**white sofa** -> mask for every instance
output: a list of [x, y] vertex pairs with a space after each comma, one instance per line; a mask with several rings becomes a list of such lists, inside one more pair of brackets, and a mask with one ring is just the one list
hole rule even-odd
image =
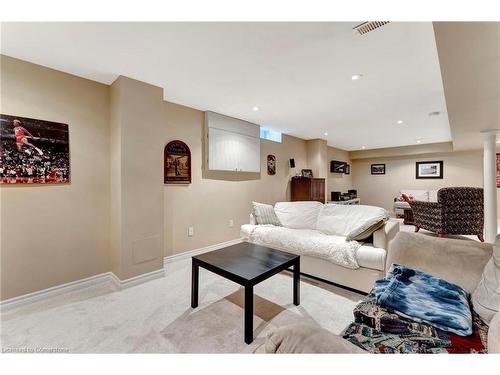
[[[374, 232], [370, 242], [362, 242], [355, 255], [359, 268], [354, 269], [341, 266], [321, 257], [301, 254], [301, 272], [324, 280], [367, 293], [371, 290], [374, 281], [384, 277], [386, 271], [385, 267], [387, 252], [390, 243], [399, 230], [399, 222], [395, 220], [388, 220], [382, 227]], [[345, 222], [356, 221], [356, 214], [370, 206], [356, 205], [346, 206], [336, 205], [324, 205], [318, 202], [278, 202], [274, 208], [284, 227], [294, 230], [294, 234], [306, 237], [311, 237], [311, 241], [317, 235], [325, 236], [324, 221], [321, 225], [322, 212], [331, 211], [333, 206], [346, 213], [344, 217], [340, 216], [326, 218], [333, 221], [333, 225], [346, 226]], [[252, 242], [252, 233], [257, 226], [251, 213], [250, 218], [250, 224], [241, 225], [241, 235], [245, 241]], [[291, 251], [290, 248], [279, 247], [274, 244], [259, 242], [262, 244], [285, 251]], [[300, 243], [307, 254], [308, 240]], [[286, 207], [286, 213], [281, 212], [281, 217], [278, 208]], [[328, 206], [331, 208], [322, 210]]]
[[399, 216], [403, 216], [405, 209], [410, 209], [409, 203], [401, 199], [402, 194], [406, 195], [414, 200], [432, 202], [437, 202], [437, 190], [425, 190], [407, 189], [403, 189], [399, 191], [399, 195], [394, 199], [394, 210], [395, 214]]

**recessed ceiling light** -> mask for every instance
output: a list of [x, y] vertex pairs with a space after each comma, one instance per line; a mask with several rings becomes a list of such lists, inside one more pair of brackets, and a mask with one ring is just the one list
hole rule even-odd
[[405, 122], [403, 120], [399, 120], [398, 119], [397, 124], [402, 124]]
[[328, 133], [326, 132], [325, 131], [324, 136], [328, 136]]
[[366, 149], [366, 146], [363, 146], [360, 148], [365, 149]]
[[354, 81], [358, 80], [364, 76], [361, 74], [355, 74], [353, 75], [352, 75], [351, 79]]
[[417, 140], [416, 143], [419, 144], [421, 143], [421, 140]]
[[259, 107], [258, 106], [254, 106], [253, 109], [253, 111], [259, 111]]
[[500, 144], [500, 139], [498, 139], [497, 138], [496, 143]]

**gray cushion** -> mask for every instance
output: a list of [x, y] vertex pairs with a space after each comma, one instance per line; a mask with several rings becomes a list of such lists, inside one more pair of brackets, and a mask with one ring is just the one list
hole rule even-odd
[[500, 312], [497, 312], [493, 318], [490, 323], [488, 333], [488, 353], [493, 354], [500, 354]]
[[339, 336], [334, 334], [320, 327], [305, 323], [301, 323], [280, 328], [268, 334], [267, 340], [265, 344], [265, 353], [272, 353], [356, 353], [368, 353]]
[[272, 205], [264, 204], [256, 202], [252, 202], [253, 208], [253, 214], [258, 225], [267, 225], [282, 226], [282, 225], [274, 210], [274, 208]]
[[493, 245], [472, 240], [444, 238], [437, 239], [434, 237], [423, 234], [406, 232], [399, 232], [390, 244], [386, 261], [386, 270], [394, 263], [407, 266], [430, 274], [462, 287], [470, 293], [475, 290], [481, 278], [485, 265], [491, 259]]
[[365, 239], [372, 235], [375, 231], [379, 229], [386, 223], [387, 219], [383, 219], [367, 228], [360, 233], [352, 237], [350, 236], [347, 237], [347, 240], [355, 240], [360, 241]]
[[477, 287], [472, 294], [472, 300], [474, 309], [481, 317], [485, 322], [489, 323], [493, 317], [500, 310], [500, 236], [497, 236], [496, 245], [493, 251], [493, 255], [483, 270], [482, 277]]

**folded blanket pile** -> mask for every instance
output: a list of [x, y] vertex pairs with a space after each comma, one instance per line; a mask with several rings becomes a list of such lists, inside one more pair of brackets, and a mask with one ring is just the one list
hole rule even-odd
[[407, 317], [417, 322], [427, 323], [440, 330], [454, 333], [461, 336], [469, 336], [472, 332], [472, 317], [469, 302], [469, 294], [462, 288], [457, 285], [452, 284], [423, 272], [395, 264], [393, 264], [386, 278], [376, 281], [374, 288], [377, 304], [402, 316]]
[[362, 302], [357, 305], [354, 310], [355, 321], [345, 330], [343, 337], [352, 343], [371, 353], [486, 353], [488, 327], [475, 312], [471, 312], [468, 293], [460, 287], [422, 272], [398, 265], [393, 265], [386, 278], [376, 281], [372, 293]]
[[449, 353], [486, 353], [488, 327], [477, 314], [473, 313], [473, 332], [470, 336], [464, 337], [437, 329], [426, 323], [420, 323], [391, 312], [377, 304], [375, 294], [371, 293], [354, 308], [354, 322], [344, 331], [343, 337], [355, 345], [371, 353], [417, 353], [426, 354]]

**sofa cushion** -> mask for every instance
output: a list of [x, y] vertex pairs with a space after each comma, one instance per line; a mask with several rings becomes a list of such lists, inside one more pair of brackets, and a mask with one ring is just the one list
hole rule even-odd
[[381, 220], [368, 227], [359, 233], [348, 236], [348, 240], [352, 240], [361, 241], [366, 239], [371, 236], [374, 232], [383, 227], [388, 219], [386, 218], [385, 218]]
[[297, 202], [277, 202], [274, 208], [277, 216], [284, 227], [292, 229], [316, 229], [316, 226], [319, 212], [323, 205], [322, 203], [314, 201], [301, 201]]
[[252, 202], [253, 210], [253, 214], [258, 225], [268, 225], [281, 226], [281, 223], [278, 218], [276, 214], [272, 205], [255, 202]]
[[497, 312], [493, 318], [490, 323], [488, 333], [488, 353], [495, 354], [500, 354], [500, 312]]
[[488, 323], [492, 320], [493, 316], [499, 312], [500, 308], [500, 237], [498, 235], [491, 259], [488, 262], [483, 270], [482, 277], [477, 287], [472, 294], [472, 300], [475, 311]]
[[362, 233], [382, 220], [388, 219], [388, 214], [385, 209], [378, 207], [362, 205], [341, 205], [327, 204], [320, 211], [317, 222], [317, 229], [323, 233], [344, 236], [351, 239]]
[[400, 264], [425, 272], [460, 286], [470, 293], [474, 291], [480, 281], [483, 270], [492, 255], [492, 245], [471, 240], [445, 238], [437, 239], [428, 235], [401, 231], [397, 233], [394, 240], [390, 243], [386, 261], [386, 269], [393, 263]]
[[429, 192], [426, 190], [417, 190], [407, 189], [403, 189], [401, 190], [400, 191], [400, 195], [405, 194], [409, 196], [413, 197], [413, 200], [425, 201], [429, 201]]

